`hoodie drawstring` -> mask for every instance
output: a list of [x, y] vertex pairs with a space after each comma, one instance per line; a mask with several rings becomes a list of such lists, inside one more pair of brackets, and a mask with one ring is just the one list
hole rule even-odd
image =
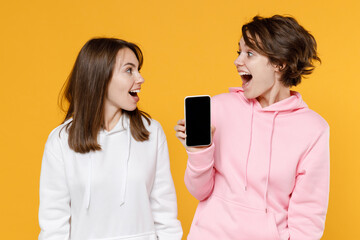
[[270, 139], [269, 149], [269, 153], [268, 170], [266, 180], [266, 185], [265, 189], [264, 198], [265, 211], [267, 214], [268, 209], [267, 208], [267, 202], [268, 188], [270, 173], [271, 164], [272, 156], [272, 148], [273, 136], [275, 124], [275, 119], [279, 112], [276, 111], [273, 115], [272, 124]]
[[91, 188], [91, 184], [93, 163], [92, 153], [90, 153], [90, 160], [88, 171], [88, 176], [86, 188], [85, 195], [85, 203], [86, 209], [88, 209], [90, 204]]
[[130, 125], [129, 123], [127, 130], [127, 135], [128, 139], [127, 144], [127, 151], [125, 159], [123, 166], [123, 171], [121, 187], [120, 192], [121, 193], [120, 198], [120, 206], [122, 206], [125, 202], [125, 198], [127, 181], [128, 167], [128, 163], [130, 156], [131, 140], [131, 136]]
[[255, 102], [251, 101], [251, 110], [250, 127], [250, 137], [248, 150], [247, 155], [245, 169], [245, 191], [247, 191], [248, 180], [247, 175], [248, 164], [251, 147], [252, 141], [252, 137], [253, 121], [254, 107], [254, 103]]
[[[122, 206], [125, 202], [126, 187], [127, 183], [128, 167], [128, 163], [130, 158], [131, 138], [130, 123], [128, 118], [127, 121], [127, 146], [126, 150], [125, 159], [123, 162], [122, 167], [123, 172], [122, 175], [122, 179], [120, 193], [120, 206]], [[91, 152], [89, 156], [90, 156], [89, 162], [90, 161], [88, 169], [88, 175], [85, 192], [84, 201], [86, 209], [89, 209], [91, 196], [91, 184], [92, 180], [93, 162], [93, 154], [95, 154]]]

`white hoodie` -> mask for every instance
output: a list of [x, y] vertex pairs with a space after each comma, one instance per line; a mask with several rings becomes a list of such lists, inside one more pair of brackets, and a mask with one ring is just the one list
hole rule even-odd
[[121, 240], [127, 239], [136, 240], [151, 240], [156, 239], [163, 240], [180, 240], [182, 236], [181, 224], [177, 219], [177, 204], [175, 190], [170, 170], [167, 144], [165, 135], [159, 123], [151, 119], [151, 125], [143, 121], [150, 134], [149, 141], [139, 142], [131, 137], [129, 125], [129, 118], [123, 114], [116, 126], [109, 132], [101, 130], [98, 136], [98, 141], [103, 150], [84, 154], [77, 153], [70, 149], [68, 143], [68, 134], [64, 126], [68, 121], [53, 130], [49, 136], [45, 148], [42, 163], [40, 183], [40, 196], [39, 221], [41, 230], [39, 240], [55, 239], [68, 240]]

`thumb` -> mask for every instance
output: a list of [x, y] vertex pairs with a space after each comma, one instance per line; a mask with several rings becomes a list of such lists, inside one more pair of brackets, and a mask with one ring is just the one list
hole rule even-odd
[[216, 127], [212, 125], [211, 126], [211, 131], [212, 137], [213, 137], [216, 130]]

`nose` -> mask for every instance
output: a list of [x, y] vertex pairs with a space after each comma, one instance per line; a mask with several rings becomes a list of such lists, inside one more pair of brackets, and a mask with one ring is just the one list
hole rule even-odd
[[138, 73], [138, 76], [136, 78], [136, 83], [141, 84], [145, 82], [144, 78], [142, 77], [140, 73]]
[[238, 57], [235, 59], [234, 63], [236, 67], [239, 66], [245, 65], [244, 64], [244, 58], [242, 53], [240, 53]]

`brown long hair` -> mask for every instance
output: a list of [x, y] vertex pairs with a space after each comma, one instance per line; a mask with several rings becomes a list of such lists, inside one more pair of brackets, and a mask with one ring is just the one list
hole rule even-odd
[[[112, 76], [117, 54], [120, 49], [128, 48], [134, 52], [139, 62], [139, 71], [143, 63], [143, 54], [139, 47], [135, 44], [123, 40], [112, 38], [95, 38], [90, 40], [83, 46], [78, 55], [72, 70], [63, 89], [59, 102], [62, 107], [65, 100], [69, 103], [63, 123], [72, 117], [72, 121], [65, 125], [69, 135], [68, 142], [70, 148], [76, 152], [83, 153], [87, 153], [91, 151], [101, 150], [101, 146], [97, 143], [97, 136], [104, 123], [104, 100], [107, 92], [108, 86]], [[143, 124], [143, 118], [150, 124], [150, 115], [136, 108], [134, 111], [128, 111], [122, 110], [122, 113], [128, 115], [130, 122], [130, 128], [133, 138], [138, 141], [144, 141], [148, 140], [150, 134]]]
[[315, 67], [313, 63], [315, 61], [322, 62], [317, 53], [317, 44], [315, 38], [292, 17], [288, 16], [275, 15], [269, 18], [264, 18], [259, 16], [255, 16], [252, 21], [242, 26], [242, 34], [246, 45], [264, 55], [268, 57], [270, 62], [274, 65], [285, 66], [279, 70], [283, 73], [281, 80], [284, 85], [289, 87], [298, 85], [303, 77], [312, 73]]

